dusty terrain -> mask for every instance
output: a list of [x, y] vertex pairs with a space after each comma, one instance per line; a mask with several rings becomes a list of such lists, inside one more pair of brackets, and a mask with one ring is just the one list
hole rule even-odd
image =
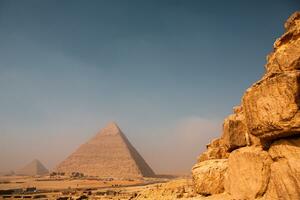
[[47, 176], [34, 177], [26, 176], [2, 176], [0, 179], [0, 192], [14, 190], [13, 194], [0, 194], [0, 198], [4, 198], [27, 197], [32, 197], [41, 195], [45, 195], [47, 196], [40, 199], [57, 199], [61, 197], [66, 197], [76, 199], [82, 196], [86, 196], [92, 199], [110, 199], [116, 197], [116, 199], [129, 199], [135, 197], [137, 194], [139, 192], [149, 185], [154, 184], [158, 182], [162, 183], [167, 181], [166, 179], [156, 178], [143, 179], [129, 180], [118, 180], [90, 178], [71, 178], [66, 176], [64, 177], [55, 178]]
[[219, 200], [226, 199], [229, 195], [224, 194], [207, 197], [195, 193], [193, 186], [192, 179], [188, 178], [178, 178], [173, 180], [161, 178], [149, 178], [137, 180], [111, 180], [91, 179], [83, 178], [77, 179], [65, 177], [55, 178], [51, 178], [48, 176], [33, 177], [25, 176], [2, 176], [0, 179], [0, 191], [6, 191], [13, 190], [14, 194], [0, 194], [0, 199], [20, 199], [24, 198], [41, 199], [80, 199], [123, 200], [128, 200], [132, 199], [141, 200], [149, 199], [154, 200], [166, 200], [181, 199], [186, 200], [190, 199], [199, 200]]

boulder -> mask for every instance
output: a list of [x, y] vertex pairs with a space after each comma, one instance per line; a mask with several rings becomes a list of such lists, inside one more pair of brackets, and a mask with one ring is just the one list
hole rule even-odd
[[268, 151], [273, 160], [285, 159], [289, 161], [290, 163], [295, 169], [299, 166], [299, 172], [300, 170], [300, 160], [300, 137], [298, 136], [299, 137], [294, 137], [278, 140], [272, 143]]
[[201, 154], [198, 158], [198, 162], [201, 162], [206, 160], [219, 159], [223, 159], [228, 158], [229, 154], [226, 147], [224, 145], [222, 140], [220, 139], [213, 139], [210, 144], [207, 145], [207, 150]]
[[249, 142], [249, 137], [247, 132], [247, 128], [244, 122], [244, 117], [243, 113], [236, 113], [238, 114], [233, 114], [228, 117], [224, 120], [223, 128], [223, 132], [222, 139], [225, 145], [229, 151], [231, 151], [237, 148], [242, 147], [247, 145], [247, 139], [246, 139], [248, 136], [248, 144]]
[[300, 92], [299, 88], [300, 78], [300, 72], [295, 71], [281, 73], [275, 76], [271, 76], [264, 79], [257, 83], [247, 90], [243, 97], [243, 105], [245, 117], [245, 121], [248, 129], [248, 132], [262, 139], [272, 139], [284, 137], [300, 133], [300, 114], [299, 110], [300, 100]]
[[274, 142], [269, 149], [269, 153], [275, 162], [271, 166], [271, 173], [270, 184], [266, 193], [266, 199], [292, 200], [296, 199], [300, 199], [300, 138], [296, 138], [294, 139], [284, 139]]
[[197, 193], [204, 195], [218, 194], [224, 192], [224, 176], [228, 166], [227, 159], [216, 159], [214, 160], [208, 160], [198, 163], [193, 167], [192, 172], [194, 187]]
[[272, 162], [271, 158], [268, 153], [260, 148], [254, 147], [243, 147], [232, 152], [229, 157], [228, 162], [228, 168], [225, 180], [225, 191], [232, 195], [233, 198], [238, 199], [254, 199], [261, 196], [265, 193], [270, 177], [270, 166]]

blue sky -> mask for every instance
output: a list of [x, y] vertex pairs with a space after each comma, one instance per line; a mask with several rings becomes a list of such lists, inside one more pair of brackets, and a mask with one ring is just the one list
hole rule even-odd
[[32, 1], [12, 1], [0, 0], [0, 151], [0, 160], [6, 161], [0, 170], [15, 169], [34, 158], [38, 158], [51, 168], [64, 158], [80, 144], [92, 136], [109, 121], [116, 121], [134, 145], [157, 172], [166, 173], [175, 173], [188, 172], [196, 158], [210, 139], [219, 136], [223, 118], [232, 112], [232, 107], [239, 104], [244, 90], [261, 77], [264, 71], [265, 57], [272, 49], [273, 41], [283, 33], [283, 24], [290, 14], [299, 9], [300, 3], [296, 0], [274, 0], [254, 1], [240, 0], [216, 1], [153, 0], [145, 1], [130, 0], [94, 1]]

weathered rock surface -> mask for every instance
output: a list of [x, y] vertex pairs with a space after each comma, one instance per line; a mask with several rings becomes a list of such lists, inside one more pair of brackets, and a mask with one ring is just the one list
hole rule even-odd
[[150, 199], [161, 200], [185, 199], [193, 199], [196, 195], [192, 186], [192, 181], [189, 179], [180, 179], [178, 180], [174, 180], [166, 183], [162, 183], [151, 185], [149, 186], [140, 193], [139, 193], [135, 199], [140, 200], [146, 200]]
[[237, 148], [242, 147], [247, 145], [247, 141], [246, 138], [248, 134], [247, 132], [247, 128], [244, 122], [244, 117], [243, 113], [236, 113], [238, 114], [233, 114], [228, 117], [224, 120], [223, 128], [223, 132], [222, 139], [225, 145], [229, 151], [231, 151]]
[[229, 195], [224, 193], [210, 196], [206, 196], [198, 195], [194, 192], [192, 182], [190, 179], [178, 179], [180, 180], [175, 180], [165, 183], [155, 184], [147, 186], [146, 186], [144, 190], [138, 194], [136, 198], [132, 198], [134, 199], [139, 200], [172, 200], [176, 199], [187, 200], [232, 200]]
[[[224, 194], [229, 195], [228, 199], [251, 200], [255, 199], [264, 200], [296, 200], [300, 199], [300, 83], [300, 12], [296, 12], [289, 18], [285, 24], [286, 33], [274, 42], [274, 51], [267, 56], [266, 72], [262, 79], [252, 85], [245, 93], [242, 99], [242, 105], [233, 108], [234, 113], [226, 118], [223, 125], [223, 132], [221, 138], [213, 140], [207, 147], [207, 151], [201, 154], [197, 163], [192, 170], [194, 186], [196, 192], [204, 195], [220, 193], [225, 190]], [[222, 165], [220, 160], [213, 160], [219, 158], [228, 158]]]
[[284, 26], [287, 31], [294, 28], [298, 28], [296, 27], [297, 25], [298, 22], [299, 24], [300, 16], [300, 11], [297, 11], [295, 12], [289, 17], [284, 25]]
[[260, 138], [267, 139], [273, 139], [283, 137], [300, 133], [300, 114], [299, 110], [300, 100], [299, 96], [300, 92], [298, 87], [300, 83], [300, 72], [296, 72], [286, 72], [264, 79], [249, 89], [248, 89], [243, 98], [243, 106], [245, 111], [246, 123], [250, 133]]
[[266, 199], [277, 199], [281, 200], [286, 199], [291, 200], [296, 199], [300, 199], [300, 137], [295, 139], [286, 139], [277, 141], [272, 144], [269, 150], [269, 153], [274, 161], [271, 166], [271, 173], [270, 184], [268, 190], [266, 194]]
[[255, 199], [255, 198], [263, 195], [267, 188], [269, 181], [271, 172], [270, 167], [272, 162], [271, 158], [267, 152], [259, 148], [255, 147], [245, 147], [234, 151], [230, 155], [228, 161], [228, 170], [226, 175], [225, 184], [225, 190], [235, 198], [240, 199]]
[[287, 31], [283, 36], [276, 40], [274, 47], [274, 51], [268, 56], [267, 61], [266, 68], [267, 70], [267, 74], [277, 73], [285, 71], [288, 71], [300, 69], [300, 12], [296, 12], [289, 18], [285, 24], [285, 27]]
[[226, 147], [224, 145], [222, 140], [220, 139], [216, 139], [211, 142], [211, 143], [207, 145], [207, 151], [203, 152], [198, 158], [198, 162], [205, 161], [205, 160], [220, 159], [228, 158], [229, 154]]
[[195, 165], [192, 170], [193, 181], [194, 183], [196, 192], [200, 194], [205, 195], [218, 194], [224, 192], [224, 178], [227, 167], [228, 166], [227, 159], [217, 159], [213, 160], [209, 160], [201, 162]]

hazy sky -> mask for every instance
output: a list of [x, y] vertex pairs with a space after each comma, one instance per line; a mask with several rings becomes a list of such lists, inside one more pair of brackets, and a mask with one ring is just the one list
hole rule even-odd
[[239, 103], [244, 90], [263, 75], [266, 55], [271, 51], [274, 40], [283, 33], [283, 24], [290, 14], [300, 8], [299, 0], [226, 0], [168, 0], [112, 0], [86, 1], [46, 0], [6, 1], [0, 0], [0, 170], [16, 169], [37, 157], [50, 169], [63, 159], [110, 121], [116, 121], [132, 143], [157, 173], [177, 173], [188, 172], [199, 154], [210, 140], [220, 135], [223, 118], [232, 112], [232, 107]]

